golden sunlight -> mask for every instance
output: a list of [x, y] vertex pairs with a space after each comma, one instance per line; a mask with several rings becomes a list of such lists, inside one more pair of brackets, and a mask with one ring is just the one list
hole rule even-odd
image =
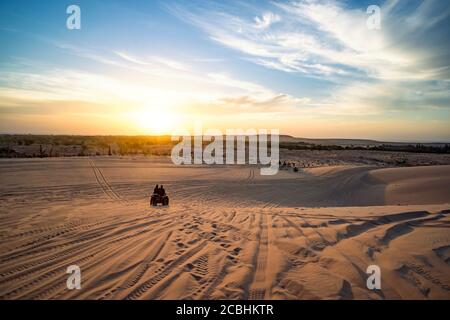
[[179, 117], [175, 114], [168, 110], [163, 108], [160, 110], [156, 110], [156, 108], [152, 108], [144, 111], [139, 111], [133, 114], [133, 121], [137, 126], [140, 131], [145, 134], [153, 134], [157, 135], [170, 134], [175, 130], [179, 124]]

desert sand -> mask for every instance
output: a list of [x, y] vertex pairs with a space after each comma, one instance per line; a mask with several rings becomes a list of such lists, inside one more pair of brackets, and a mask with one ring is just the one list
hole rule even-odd
[[[298, 172], [281, 171], [275, 176], [260, 176], [258, 167], [251, 166], [174, 166], [169, 159], [138, 157], [77, 157], [44, 159], [4, 159], [0, 161], [0, 299], [450, 299], [450, 166], [436, 166], [380, 169], [372, 166], [341, 166], [302, 169]], [[170, 197], [170, 207], [149, 208], [148, 198], [156, 183], [163, 184]], [[67, 290], [66, 285], [66, 268], [73, 264], [80, 266], [82, 274], [82, 290]], [[377, 264], [381, 269], [381, 290], [368, 290], [366, 286], [366, 267]]]

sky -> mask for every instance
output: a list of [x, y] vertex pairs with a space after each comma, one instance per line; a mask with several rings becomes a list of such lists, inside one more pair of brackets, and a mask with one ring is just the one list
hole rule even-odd
[[[390, 141], [450, 141], [450, 2], [445, 0], [330, 1], [310, 0], [280, 1], [229, 1], [87, 0], [9, 1], [1, 0], [0, 8], [0, 133], [115, 135], [168, 134], [181, 128], [191, 129], [200, 120], [204, 129], [279, 129], [282, 134], [314, 138], [365, 138]], [[77, 4], [81, 11], [81, 30], [71, 30], [66, 27], [67, 6]], [[372, 4], [380, 7], [380, 29], [369, 28], [366, 23], [373, 13], [366, 10]]]

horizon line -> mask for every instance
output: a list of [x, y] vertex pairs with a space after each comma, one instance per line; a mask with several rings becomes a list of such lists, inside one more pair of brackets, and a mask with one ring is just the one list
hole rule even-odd
[[[279, 137], [287, 137], [295, 139], [316, 140], [353, 140], [368, 141], [378, 143], [388, 143], [415, 144], [419, 143], [436, 144], [449, 144], [450, 140], [408, 140], [396, 139], [380, 140], [372, 138], [341, 138], [337, 137], [329, 138], [331, 137], [323, 138], [300, 137], [287, 134], [280, 134]], [[63, 134], [59, 133], [55, 134], [37, 133], [8, 133], [0, 132], [0, 136], [61, 136], [84, 137], [170, 137], [174, 134]], [[197, 135], [189, 135], [192, 137]]]

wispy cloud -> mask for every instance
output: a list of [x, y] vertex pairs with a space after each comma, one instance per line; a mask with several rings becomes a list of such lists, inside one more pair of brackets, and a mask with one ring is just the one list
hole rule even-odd
[[[241, 80], [224, 72], [210, 72], [205, 74], [203, 71], [197, 71], [191, 66], [177, 60], [152, 56], [143, 57], [123, 51], [113, 50], [114, 57], [105, 58], [104, 54], [100, 57], [100, 53], [96, 53], [94, 49], [90, 50], [86, 48], [82, 50], [68, 46], [59, 44], [60, 47], [70, 50], [75, 54], [108, 65], [134, 72], [145, 74], [145, 81], [147, 88], [151, 91], [159, 90], [163, 92], [167, 92], [165, 88], [179, 87], [177, 91], [180, 94], [184, 92], [184, 98], [186, 98], [184, 105], [194, 106], [193, 101], [199, 105], [223, 105], [227, 101], [232, 101], [244, 96], [248, 97], [254, 101], [254, 105], [261, 105], [260, 101], [276, 101], [276, 97], [284, 97], [284, 105], [290, 104], [291, 107], [300, 106], [311, 99], [304, 97], [297, 97], [281, 92], [277, 92], [263, 85], [254, 82]], [[219, 59], [213, 60], [207, 58], [207, 62], [212, 62], [223, 61]], [[138, 96], [145, 98], [149, 98], [144, 93]], [[263, 110], [259, 108], [253, 112], [262, 112]], [[145, 83], [138, 86], [145, 88]], [[252, 108], [248, 108], [248, 112], [252, 112]], [[203, 108], [195, 108], [200, 111]], [[114, 56], [120, 58], [118, 61]], [[128, 88], [126, 84], [124, 88]]]
[[281, 17], [271, 12], [266, 12], [260, 17], [257, 16], [254, 18], [255, 22], [255, 27], [259, 29], [265, 29], [269, 27], [274, 23], [281, 21]]
[[164, 67], [175, 70], [182, 71], [188, 71], [189, 68], [182, 63], [177, 61], [159, 57], [151, 56], [153, 57], [148, 57], [145, 61], [135, 57], [127, 53], [119, 51], [115, 51], [114, 53], [125, 60], [132, 63], [144, 66], [147, 66], [160, 69]]
[[300, 1], [274, 4], [272, 10], [277, 12], [266, 11], [262, 16], [254, 16], [253, 21], [224, 11], [201, 11], [206, 9], [188, 12], [177, 6], [171, 6], [171, 12], [199, 27], [215, 41], [253, 57], [255, 63], [279, 70], [290, 72], [299, 72], [310, 75], [328, 75], [347, 76], [352, 73], [358, 77], [362, 71], [366, 77], [377, 79], [397, 80], [405, 78], [421, 80], [425, 79], [442, 78], [448, 75], [448, 65], [434, 66], [426, 64], [425, 57], [431, 52], [442, 53], [441, 44], [435, 43], [433, 48], [428, 48], [426, 52], [414, 51], [409, 48], [413, 40], [411, 36], [420, 31], [422, 35], [449, 17], [450, 12], [448, 5], [436, 16], [436, 7], [442, 6], [434, 0], [431, 0], [405, 12], [408, 3], [388, 0], [382, 8], [382, 30], [369, 30], [366, 25], [367, 17], [366, 8], [349, 9], [339, 2], [331, 1]]

